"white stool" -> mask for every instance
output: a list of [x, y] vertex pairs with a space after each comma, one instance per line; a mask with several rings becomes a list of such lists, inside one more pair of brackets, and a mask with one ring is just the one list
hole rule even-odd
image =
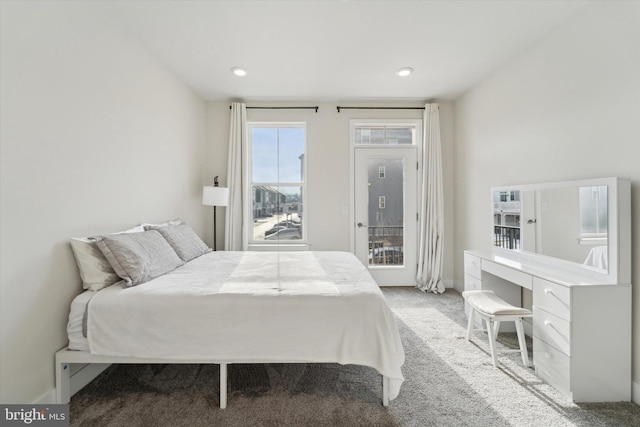
[[466, 340], [469, 341], [474, 322], [475, 313], [486, 322], [486, 329], [489, 339], [489, 344], [494, 366], [497, 367], [496, 346], [496, 339], [498, 332], [500, 323], [506, 321], [514, 321], [516, 328], [519, 345], [519, 350], [503, 350], [500, 352], [520, 352], [522, 357], [523, 364], [527, 367], [529, 366], [528, 355], [522, 321], [523, 317], [533, 317], [530, 310], [514, 306], [501, 299], [494, 291], [488, 290], [471, 290], [462, 292], [462, 295], [470, 307], [468, 326], [466, 334]]

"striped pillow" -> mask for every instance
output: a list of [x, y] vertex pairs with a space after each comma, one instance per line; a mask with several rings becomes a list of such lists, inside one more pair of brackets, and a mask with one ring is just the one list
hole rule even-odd
[[152, 228], [158, 231], [175, 251], [183, 262], [187, 262], [211, 251], [211, 250], [200, 238], [188, 224], [180, 224], [178, 225], [170, 225], [162, 227]]
[[140, 284], [171, 271], [184, 264], [169, 244], [156, 229], [142, 232], [103, 236], [96, 241], [99, 248], [114, 269], [115, 273], [125, 281], [124, 286], [128, 287]]

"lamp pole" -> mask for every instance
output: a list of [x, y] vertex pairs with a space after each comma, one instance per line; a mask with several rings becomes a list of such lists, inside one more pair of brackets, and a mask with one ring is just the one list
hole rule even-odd
[[214, 229], [213, 234], [214, 241], [213, 244], [213, 250], [217, 250], [217, 206], [228, 206], [229, 192], [229, 188], [219, 187], [218, 176], [214, 177], [214, 186], [203, 186], [203, 194], [202, 203], [206, 206], [213, 206], [213, 215], [214, 219], [213, 224]]
[[[214, 251], [217, 251], [217, 240], [216, 229], [217, 231], [216, 222], [216, 207], [215, 204], [213, 208], [214, 212], [214, 247]], [[219, 187], [218, 176], [214, 176], [214, 187]]]

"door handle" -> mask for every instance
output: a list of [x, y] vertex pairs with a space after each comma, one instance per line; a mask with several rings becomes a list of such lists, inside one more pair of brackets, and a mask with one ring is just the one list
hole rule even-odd
[[368, 229], [368, 226], [367, 225], [360, 222], [358, 222], [357, 225], [359, 228], [363, 227], [367, 227]]

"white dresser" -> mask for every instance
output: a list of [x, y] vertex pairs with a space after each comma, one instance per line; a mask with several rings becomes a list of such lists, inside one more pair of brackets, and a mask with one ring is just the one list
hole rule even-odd
[[631, 284], [598, 284], [591, 276], [528, 261], [502, 257], [491, 252], [464, 251], [464, 289], [488, 289], [496, 291], [502, 298], [517, 306], [522, 306], [522, 287], [532, 291], [533, 327], [533, 361], [537, 375], [577, 402], [631, 401], [631, 323]]

